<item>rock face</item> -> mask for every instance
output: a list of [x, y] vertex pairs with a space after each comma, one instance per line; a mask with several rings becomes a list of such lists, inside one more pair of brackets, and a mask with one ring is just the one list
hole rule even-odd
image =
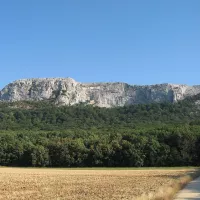
[[131, 85], [124, 83], [117, 82], [115, 83], [80, 83], [71, 78], [48, 78], [44, 79], [26, 79], [18, 80], [14, 82], [9, 84], [4, 88], [0, 92], [0, 101], [18, 101], [31, 100], [36, 101], [53, 99], [57, 105], [72, 105], [80, 103], [91, 104], [101, 107], [110, 107], [144, 103], [161, 102], [175, 102], [183, 99], [188, 96], [196, 95], [196, 94], [200, 93], [200, 86], [193, 86], [170, 84], [160, 84], [143, 86]]

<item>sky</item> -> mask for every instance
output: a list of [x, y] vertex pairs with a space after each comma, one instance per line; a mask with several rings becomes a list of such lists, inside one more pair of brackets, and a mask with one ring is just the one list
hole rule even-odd
[[200, 0], [83, 0], [8, 0], [4, 1], [0, 1], [0, 88], [2, 88], [8, 83], [18, 79], [27, 78], [66, 77], [71, 77], [80, 82], [123, 82], [140, 85], [163, 83], [179, 83], [192, 85], [200, 83]]

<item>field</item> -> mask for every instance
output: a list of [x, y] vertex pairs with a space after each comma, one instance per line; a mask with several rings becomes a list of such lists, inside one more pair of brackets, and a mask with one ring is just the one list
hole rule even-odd
[[193, 169], [182, 169], [176, 168], [172, 170], [165, 169], [143, 170], [131, 170], [103, 169], [97, 169], [90, 170], [88, 169], [82, 170], [48, 169], [37, 169], [15, 168], [0, 168], [0, 199], [4, 200], [6, 199], [11, 200], [24, 200], [22, 199], [31, 200], [48, 200], [52, 199], [63, 200], [63, 199], [70, 200], [116, 200], [120, 199], [132, 200], [145, 193], [155, 193], [160, 187], [169, 185], [179, 178], [195, 170]]

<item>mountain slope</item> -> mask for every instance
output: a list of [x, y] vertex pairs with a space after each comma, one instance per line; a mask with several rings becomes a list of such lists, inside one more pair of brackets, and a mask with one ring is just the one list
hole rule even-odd
[[157, 102], [176, 102], [190, 96], [200, 93], [200, 86], [192, 86], [172, 84], [160, 84], [143, 86], [131, 85], [124, 83], [114, 82], [116, 83], [80, 83], [71, 78], [47, 78], [45, 79], [27, 79], [19, 80], [9, 84], [0, 91], [0, 101], [8, 101], [12, 102], [19, 101], [35, 101], [48, 100], [52, 101], [57, 105], [73, 105], [77, 104], [82, 103], [93, 105], [100, 107], [112, 107], [129, 105], [138, 104], [145, 104]]
[[199, 166], [200, 162], [200, 110], [199, 106], [200, 94], [174, 103], [167, 102], [163, 103], [141, 104], [110, 108], [102, 108], [95, 106], [80, 104], [72, 106], [57, 106], [48, 101], [32, 101], [0, 102], [0, 166], [38, 166], [61, 167], [131, 167], [139, 167], [143, 166], [147, 167], [170, 166]]
[[62, 130], [72, 128], [89, 129], [93, 127], [98, 128], [102, 128], [109, 127], [113, 128], [120, 127], [127, 127], [131, 128], [138, 127], [142, 127], [148, 125], [152, 126], [156, 125], [173, 124], [200, 124], [199, 120], [200, 114], [200, 109], [199, 105], [200, 95], [195, 95], [197, 96], [190, 97], [172, 104], [168, 102], [163, 103], [141, 104], [110, 108], [102, 108], [94, 106], [81, 104], [70, 106], [62, 106], [58, 107], [50, 102], [43, 101], [9, 102], [4, 102], [0, 103], [0, 129], [4, 130], [8, 128], [13, 130], [20, 129], [55, 130]]

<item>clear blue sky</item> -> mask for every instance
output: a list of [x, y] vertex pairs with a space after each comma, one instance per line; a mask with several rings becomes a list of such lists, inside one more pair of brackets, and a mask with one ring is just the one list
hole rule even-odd
[[200, 84], [200, 0], [7, 0], [5, 1], [0, 1], [0, 89], [9, 82], [20, 78], [43, 77], [70, 77], [82, 82], [121, 81], [133, 84], [149, 84], [170, 82], [171, 83]]

